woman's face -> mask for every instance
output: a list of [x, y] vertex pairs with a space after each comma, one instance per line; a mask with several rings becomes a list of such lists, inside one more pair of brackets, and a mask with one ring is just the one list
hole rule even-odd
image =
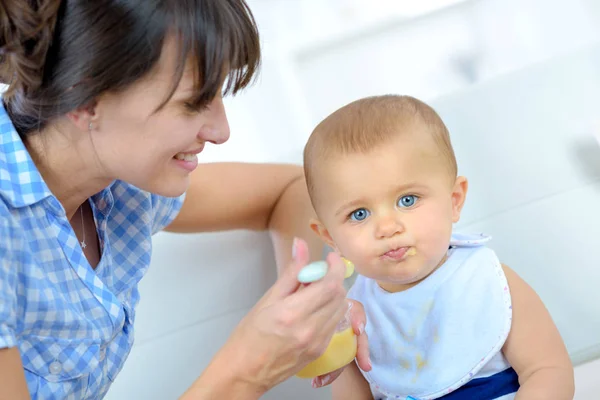
[[174, 94], [164, 107], [155, 112], [169, 93], [175, 72], [176, 48], [173, 41], [166, 41], [161, 57], [154, 71], [123, 92], [103, 94], [97, 101], [91, 137], [98, 160], [109, 179], [120, 179], [149, 192], [173, 197], [182, 194], [188, 187], [190, 173], [196, 168], [198, 161], [197, 156], [208, 142], [220, 145], [229, 139], [229, 127], [221, 96], [217, 96], [204, 110], [191, 110], [186, 105], [194, 87], [194, 70], [192, 64], [187, 65], [183, 76]]

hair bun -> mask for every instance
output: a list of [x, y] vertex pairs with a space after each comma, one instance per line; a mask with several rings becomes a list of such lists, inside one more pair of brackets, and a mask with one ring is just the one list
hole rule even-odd
[[0, 7], [0, 82], [10, 85], [4, 95], [7, 99], [16, 92], [32, 93], [39, 89], [43, 81], [44, 67], [48, 51], [52, 43], [59, 8], [62, 0], [2, 0], [2, 7]]

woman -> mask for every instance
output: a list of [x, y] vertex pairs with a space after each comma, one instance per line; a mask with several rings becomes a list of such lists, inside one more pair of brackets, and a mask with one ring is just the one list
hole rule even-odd
[[[185, 394], [184, 399], [255, 398], [292, 375], [322, 352], [347, 307], [342, 283], [344, 269], [338, 257], [329, 255], [330, 270], [324, 280], [299, 289], [295, 275], [309, 260], [309, 248], [303, 240], [295, 240], [293, 261], [289, 259], [292, 235], [308, 236], [306, 223], [311, 212], [301, 169], [297, 166], [224, 164], [198, 165], [197, 157], [206, 143], [223, 144], [230, 135], [221, 95], [236, 92], [250, 83], [260, 62], [258, 31], [244, 0], [94, 0], [2, 0], [0, 10], [0, 80], [9, 85], [0, 108], [0, 355], [0, 398], [102, 398], [122, 367], [133, 342], [133, 323], [139, 296], [137, 285], [150, 263], [151, 235], [164, 228], [180, 233], [232, 229], [271, 229], [280, 265], [288, 266], [278, 281], [243, 320], [201, 376]], [[359, 335], [364, 330], [364, 314], [359, 304], [354, 307], [353, 325]], [[369, 369], [365, 334], [359, 336], [359, 364]], [[327, 383], [336, 377], [336, 373], [313, 382], [316, 387]]]

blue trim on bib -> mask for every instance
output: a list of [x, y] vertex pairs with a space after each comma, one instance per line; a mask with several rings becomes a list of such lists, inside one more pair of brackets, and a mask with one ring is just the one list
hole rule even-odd
[[519, 388], [518, 376], [512, 367], [501, 372], [485, 378], [477, 378], [472, 380], [463, 386], [449, 394], [439, 398], [446, 400], [490, 400], [498, 398], [508, 394], [515, 393]]

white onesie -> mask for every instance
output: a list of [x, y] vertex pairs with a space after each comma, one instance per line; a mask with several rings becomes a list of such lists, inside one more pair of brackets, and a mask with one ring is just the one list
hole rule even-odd
[[359, 275], [348, 296], [364, 304], [368, 323], [366, 329], [369, 339], [373, 371], [362, 373], [370, 385], [374, 399], [425, 399], [464, 400], [512, 399], [519, 387], [517, 375], [501, 352], [511, 327], [512, 313], [511, 298], [506, 278], [496, 254], [483, 244], [489, 240], [488, 236], [454, 234], [446, 262], [422, 282], [406, 291], [395, 293], [386, 292], [373, 280]]

